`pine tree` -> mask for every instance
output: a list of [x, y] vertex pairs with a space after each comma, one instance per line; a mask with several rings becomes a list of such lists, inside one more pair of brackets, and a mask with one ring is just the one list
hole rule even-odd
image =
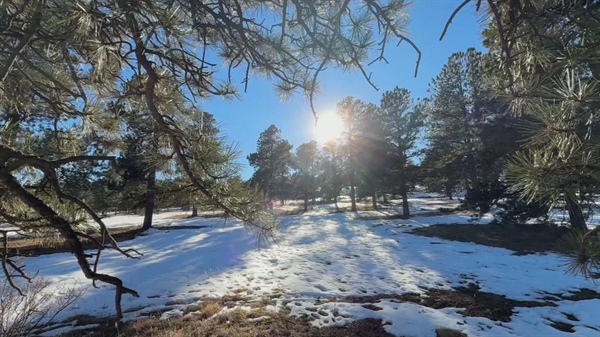
[[282, 138], [280, 130], [274, 125], [270, 125], [265, 131], [260, 134], [257, 144], [257, 152], [249, 154], [247, 158], [251, 166], [255, 168], [255, 172], [252, 177], [252, 182], [258, 186], [269, 198], [277, 198], [284, 201], [290, 194], [290, 172], [292, 161], [292, 145], [286, 140]]
[[341, 141], [341, 146], [342, 154], [346, 157], [345, 164], [345, 183], [350, 187], [351, 207], [351, 211], [357, 211], [356, 201], [357, 197], [356, 189], [359, 184], [361, 177], [360, 153], [361, 141], [365, 138], [361, 132], [361, 128], [365, 126], [365, 122], [370, 116], [375, 114], [376, 106], [351, 97], [347, 97], [338, 103], [337, 112], [343, 123], [345, 128]]
[[418, 154], [414, 149], [424, 123], [423, 108], [420, 106], [414, 106], [408, 90], [397, 87], [392, 90], [384, 93], [382, 98], [379, 112], [383, 127], [383, 131], [387, 146], [388, 154], [387, 164], [388, 174], [392, 176], [391, 185], [395, 186], [402, 198], [403, 208], [403, 216], [406, 218], [410, 217], [410, 211], [408, 202], [409, 182], [414, 174], [414, 172], [410, 172], [411, 158]]
[[598, 46], [600, 41], [600, 1], [578, 1], [539, 0], [535, 1], [517, 1], [498, 4], [488, 2], [488, 13], [493, 19], [485, 32], [486, 44], [491, 50], [498, 66], [495, 86], [499, 95], [507, 99], [512, 113], [524, 120], [524, 135], [527, 140], [525, 147], [515, 155], [508, 171], [515, 184], [514, 190], [519, 191], [527, 202], [541, 202], [556, 206], [563, 205], [568, 210], [571, 227], [584, 233], [580, 238], [580, 242], [571, 271], [581, 271], [588, 277], [600, 264], [600, 249], [592, 238], [600, 231], [600, 226], [588, 232], [583, 210], [594, 201], [600, 182], [600, 132], [598, 132], [600, 104], [600, 63]]
[[431, 90], [432, 95], [423, 106], [427, 112], [427, 136], [429, 144], [423, 164], [430, 176], [428, 180], [439, 191], [448, 195], [457, 190], [464, 190], [466, 194], [464, 202], [466, 207], [484, 213], [490, 209], [491, 205], [503, 197], [506, 190], [504, 179], [504, 161], [516, 150], [519, 139], [515, 118], [506, 114], [506, 105], [493, 95], [492, 81], [490, 68], [493, 64], [491, 57], [473, 49], [464, 52], [456, 53], [451, 56], [439, 75], [432, 81]]
[[298, 147], [295, 155], [292, 161], [292, 166], [296, 171], [292, 178], [292, 188], [295, 195], [301, 198], [304, 202], [304, 211], [308, 211], [308, 205], [309, 199], [315, 199], [318, 186], [318, 179], [320, 175], [321, 162], [320, 157], [320, 153], [316, 140], [303, 144]]
[[358, 195], [360, 198], [370, 196], [372, 201], [372, 207], [377, 210], [377, 196], [387, 192], [389, 180], [385, 178], [389, 177], [388, 166], [389, 161], [388, 152], [388, 148], [384, 132], [384, 126], [378, 112], [378, 107], [373, 104], [366, 104], [362, 113], [358, 118], [358, 122], [356, 123], [355, 140], [352, 145], [347, 145], [353, 149], [358, 177], [357, 181], [358, 187]]
[[321, 185], [324, 197], [328, 199], [333, 199], [336, 211], [339, 210], [337, 199], [344, 184], [344, 171], [346, 159], [342, 152], [341, 145], [338, 141], [330, 141], [323, 146], [322, 153], [322, 159], [321, 163], [322, 167], [322, 174]]

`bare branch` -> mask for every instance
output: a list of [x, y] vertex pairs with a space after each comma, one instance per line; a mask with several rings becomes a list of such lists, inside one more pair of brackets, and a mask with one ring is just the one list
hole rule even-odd
[[[442, 41], [447, 32], [447, 31], [449, 27], [452, 23], [454, 18], [462, 9], [465, 6], [470, 2], [473, 0], [464, 0], [452, 13], [448, 20], [447, 21], [442, 32], [440, 36], [439, 41]], [[479, 1], [478, 4], [480, 3]]]

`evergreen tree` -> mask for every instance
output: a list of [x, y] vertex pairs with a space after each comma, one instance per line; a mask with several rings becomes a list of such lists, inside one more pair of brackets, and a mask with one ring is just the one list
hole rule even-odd
[[497, 4], [489, 1], [489, 14], [494, 18], [485, 32], [486, 44], [491, 50], [498, 66], [495, 86], [499, 95], [508, 99], [513, 114], [522, 118], [524, 122], [523, 131], [527, 141], [523, 149], [517, 153], [509, 167], [510, 176], [515, 183], [514, 190], [519, 191], [527, 202], [541, 202], [556, 206], [563, 205], [568, 210], [571, 227], [583, 233], [572, 271], [581, 271], [588, 277], [600, 264], [600, 250], [592, 237], [600, 231], [600, 226], [588, 232], [584, 210], [595, 199], [600, 183], [600, 139], [598, 111], [600, 111], [600, 60], [597, 56], [600, 39], [600, 1], [578, 1], [539, 0], [535, 1], [514, 1]]
[[477, 135], [480, 122], [485, 115], [484, 107], [481, 103], [484, 98], [481, 63], [482, 54], [473, 49], [453, 54], [438, 76], [433, 80], [430, 90], [432, 94], [428, 108], [428, 138], [431, 147], [435, 146], [440, 143], [450, 144], [450, 151], [445, 154], [451, 158], [447, 160], [439, 159], [461, 169], [461, 187], [468, 191], [472, 190], [477, 183], [475, 154], [479, 143]]
[[427, 126], [429, 147], [425, 154], [423, 165], [430, 176], [428, 180], [437, 190], [450, 196], [453, 191], [462, 190], [466, 192], [464, 203], [466, 207], [484, 213], [490, 210], [491, 205], [504, 197], [507, 186], [504, 180], [504, 161], [515, 151], [520, 138], [516, 130], [516, 119], [506, 114], [506, 106], [492, 94], [493, 90], [489, 70], [492, 63], [487, 56], [473, 49], [464, 52], [456, 53], [451, 56], [439, 75], [435, 78], [431, 86], [432, 97], [423, 105], [427, 113]]
[[304, 211], [308, 211], [308, 205], [309, 199], [315, 199], [317, 191], [321, 165], [320, 154], [316, 140], [303, 144], [298, 147], [292, 162], [292, 166], [296, 171], [292, 178], [293, 182], [292, 187], [295, 195], [301, 198], [304, 202]]
[[[144, 217], [142, 225], [142, 230], [146, 230], [151, 227], [157, 193], [156, 174], [163, 161], [159, 157], [159, 147], [158, 140], [155, 133], [155, 125], [152, 119], [136, 110], [121, 111], [126, 118], [127, 124], [124, 134], [122, 136], [123, 148], [119, 160], [119, 164], [125, 170], [124, 179], [125, 177], [124, 198], [123, 203], [133, 205], [126, 205], [126, 209], [136, 209], [144, 207]], [[122, 106], [120, 109], [126, 110]]]
[[381, 108], [379, 112], [383, 127], [383, 131], [388, 150], [387, 171], [392, 180], [390, 184], [397, 188], [393, 192], [399, 192], [402, 198], [403, 208], [403, 216], [406, 218], [410, 217], [410, 211], [408, 201], [409, 181], [414, 179], [415, 172], [410, 170], [411, 164], [411, 158], [417, 154], [415, 147], [424, 123], [424, 117], [422, 111], [422, 106], [414, 106], [408, 90], [397, 87], [392, 90], [384, 93], [381, 102]]
[[358, 196], [362, 197], [371, 196], [373, 209], [377, 209], [377, 194], [383, 194], [388, 191], [389, 175], [389, 162], [388, 149], [384, 132], [384, 126], [378, 112], [378, 107], [373, 104], [366, 104], [363, 111], [356, 124], [355, 140], [352, 145], [348, 144], [354, 151], [352, 152], [355, 157], [358, 177], [357, 181], [358, 187]]
[[341, 145], [336, 141], [330, 141], [323, 146], [322, 153], [322, 159], [321, 163], [322, 167], [322, 180], [321, 178], [322, 195], [326, 198], [334, 201], [336, 211], [340, 210], [339, 209], [337, 201], [341, 190], [344, 184], [344, 179], [345, 157], [342, 152]]
[[251, 166], [255, 168], [255, 172], [251, 180], [255, 184], [270, 198], [276, 198], [284, 200], [290, 195], [290, 170], [292, 162], [292, 145], [286, 140], [281, 137], [281, 131], [274, 125], [270, 125], [265, 131], [260, 134], [257, 144], [257, 152], [249, 154], [247, 158]]
[[356, 200], [357, 196], [356, 189], [360, 181], [361, 176], [360, 169], [360, 142], [365, 138], [361, 133], [361, 129], [364, 125], [363, 123], [370, 115], [374, 114], [376, 107], [373, 105], [351, 97], [347, 97], [338, 103], [337, 112], [343, 123], [345, 128], [341, 140], [341, 149], [343, 154], [346, 158], [345, 163], [345, 183], [350, 187], [351, 207], [351, 211], [357, 211]]

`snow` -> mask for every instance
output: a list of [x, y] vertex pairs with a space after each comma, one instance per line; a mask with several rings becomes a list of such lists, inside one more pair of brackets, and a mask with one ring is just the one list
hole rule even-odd
[[[554, 208], [556, 209], [551, 209], [549, 213], [549, 217], [550, 221], [559, 225], [569, 225], [569, 215], [567, 209], [558, 208]], [[600, 225], [600, 216], [598, 216], [600, 209], [596, 208], [591, 208], [593, 209], [584, 211], [584, 214], [590, 215], [586, 222], [589, 229], [592, 229]]]
[[[347, 323], [353, 320], [371, 317], [386, 321], [385, 329], [394, 335], [417, 337], [435, 336], [435, 328], [446, 327], [460, 330], [471, 336], [600, 336], [600, 300], [570, 301], [557, 301], [558, 307], [518, 308], [509, 323], [496, 322], [486, 318], [462, 317], [460, 308], [433, 309], [412, 303], [395, 303], [391, 299], [375, 304], [383, 309], [375, 311], [364, 308], [358, 303], [328, 303], [315, 305], [317, 299], [408, 293], [424, 294], [427, 287], [447, 289], [476, 281], [483, 291], [496, 293], [517, 300], [540, 300], [548, 293], [566, 293], [582, 288], [599, 289], [592, 281], [564, 274], [564, 258], [555, 254], [514, 255], [511, 250], [407, 234], [410, 229], [437, 224], [476, 223], [484, 226], [492, 220], [491, 214], [476, 220], [466, 213], [437, 216], [419, 216], [406, 220], [359, 220], [364, 216], [389, 212], [327, 213], [325, 206], [304, 214], [282, 217], [275, 244], [260, 248], [255, 237], [237, 221], [214, 218], [172, 219], [181, 212], [164, 212], [155, 217], [155, 225], [194, 226], [198, 228], [163, 230], [153, 229], [133, 241], [123, 242], [122, 247], [136, 249], [144, 254], [140, 259], [128, 259], [110, 250], [103, 254], [99, 271], [120, 277], [126, 285], [137, 290], [142, 297], [123, 296], [123, 305], [126, 321], [157, 309], [168, 309], [162, 316], [167, 317], [181, 315], [185, 306], [207, 299], [236, 294], [251, 300], [282, 295], [269, 310], [278, 310], [287, 305], [294, 315], [311, 314], [306, 308], [317, 307], [328, 315], [313, 320], [316, 326]], [[84, 278], [71, 254], [58, 253], [26, 259], [27, 269], [32, 273], [36, 271], [54, 283], [74, 287], [88, 287], [91, 283]], [[90, 289], [72, 306], [57, 317], [57, 322], [81, 314], [106, 316], [114, 314], [114, 288], [100, 283], [100, 289]], [[140, 223], [140, 216], [117, 216], [106, 219], [107, 226], [115, 228]], [[436, 199], [414, 199], [413, 206], [427, 210], [442, 207]], [[575, 334], [552, 329], [550, 320], [567, 322], [575, 326]], [[563, 313], [572, 313], [580, 320], [575, 322], [567, 321]]]
[[[103, 219], [104, 224], [109, 228], [121, 228], [126, 227], [141, 226], [143, 221], [143, 215], [133, 214], [126, 215], [120, 215], [109, 217]], [[165, 226], [169, 225], [173, 223], [174, 218], [190, 214], [189, 212], [185, 212], [174, 210], [168, 210], [170, 211], [161, 212], [153, 215], [153, 226]]]

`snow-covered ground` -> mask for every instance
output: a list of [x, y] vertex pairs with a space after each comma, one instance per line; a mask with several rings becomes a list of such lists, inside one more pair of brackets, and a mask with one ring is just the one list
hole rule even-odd
[[[410, 195], [408, 200], [411, 214], [426, 213], [438, 211], [442, 208], [452, 209], [458, 207], [461, 203], [457, 200], [449, 200], [436, 194], [431, 194], [419, 193]], [[392, 215], [402, 214], [402, 200], [392, 199], [385, 205], [379, 204], [379, 211], [359, 211], [358, 214], [362, 216], [387, 214]], [[336, 211], [334, 203], [328, 204], [323, 204], [309, 205], [309, 214], [322, 214], [331, 213]], [[303, 208], [303, 201], [291, 201], [277, 208], [278, 211], [288, 212], [302, 210]], [[351, 207], [351, 202], [349, 197], [341, 196], [338, 202], [338, 208], [349, 210]], [[358, 209], [371, 207], [371, 201], [369, 200], [358, 204]]]
[[[517, 308], [510, 322], [498, 322], [485, 318], [462, 316], [460, 308], [433, 309], [413, 303], [399, 303], [385, 299], [376, 305], [383, 310], [375, 311], [364, 308], [360, 303], [329, 302], [321, 303], [319, 299], [406, 293], [424, 294], [427, 288], [450, 289], [468, 282], [477, 282], [483, 291], [503, 295], [516, 300], [540, 300], [549, 293], [566, 293], [582, 288], [599, 289], [597, 285], [580, 277], [564, 275], [564, 258], [555, 254], [514, 255], [511, 250], [413, 235], [406, 233], [412, 228], [441, 223], [472, 223], [473, 219], [467, 214], [454, 214], [441, 216], [419, 216], [406, 220], [357, 220], [354, 213], [327, 213], [318, 208], [306, 214], [281, 217], [281, 223], [276, 235], [276, 244], [259, 247], [255, 236], [234, 220], [196, 218], [176, 220], [164, 213], [155, 218], [165, 224], [209, 227], [166, 230], [153, 229], [133, 241], [123, 242], [121, 246], [134, 248], [145, 254], [139, 260], [127, 259], [114, 252], [104, 253], [99, 271], [120, 277], [126, 285], [137, 290], [142, 297], [123, 296], [124, 320], [131, 320], [147, 312], [167, 308], [164, 316], [179, 315], [184, 307], [204, 299], [236, 294], [251, 301], [281, 295], [272, 309], [288, 307], [294, 315], [311, 314], [316, 307], [321, 314], [312, 323], [318, 326], [346, 323], [363, 318], [376, 318], [384, 320], [386, 330], [399, 336], [434, 337], [436, 328], [446, 327], [462, 331], [471, 336], [570, 336], [589, 337], [600, 336], [600, 300], [556, 301], [557, 307]], [[80, 314], [101, 316], [114, 314], [114, 288], [100, 284], [100, 289], [93, 289], [81, 273], [72, 255], [65, 252], [26, 259], [25, 263], [29, 272], [35, 272], [62, 286], [90, 288], [74, 305], [57, 317], [57, 321]], [[110, 227], [131, 225], [140, 219], [120, 216], [107, 220]], [[575, 333], [562, 332], [550, 326], [550, 320], [574, 324]], [[424, 209], [442, 207], [431, 200], [419, 199]], [[574, 314], [579, 321], [569, 321], [564, 314]], [[478, 222], [485, 225], [492, 217], [485, 217]]]
[[[141, 226], [143, 222], [143, 215], [132, 214], [130, 215], [120, 215], [109, 217], [104, 218], [103, 221], [108, 228], [121, 228], [126, 227]], [[173, 223], [174, 219], [180, 217], [191, 214], [189, 212], [184, 212], [177, 210], [171, 210], [153, 214], [153, 226], [166, 226]]]

